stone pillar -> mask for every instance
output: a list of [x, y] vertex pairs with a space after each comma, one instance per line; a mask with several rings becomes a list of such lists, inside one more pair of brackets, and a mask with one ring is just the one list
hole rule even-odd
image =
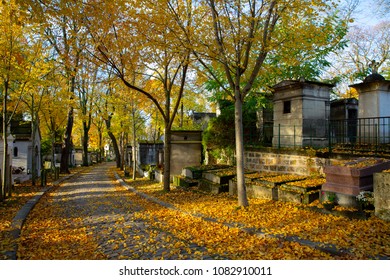
[[390, 221], [390, 172], [384, 172], [380, 173], [374, 173], [374, 199], [375, 211], [375, 215], [383, 220]]

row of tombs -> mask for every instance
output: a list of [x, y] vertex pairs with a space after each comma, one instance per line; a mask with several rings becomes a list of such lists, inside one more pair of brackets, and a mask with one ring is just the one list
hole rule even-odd
[[[303, 204], [309, 204], [319, 199], [323, 202], [327, 200], [327, 196], [334, 193], [338, 195], [338, 204], [345, 206], [357, 206], [352, 203], [360, 192], [373, 191], [375, 200], [375, 215], [383, 219], [390, 221], [390, 193], [388, 187], [390, 180], [390, 161], [383, 159], [372, 159], [362, 158], [337, 166], [329, 166], [324, 169], [325, 176], [321, 177], [314, 177], [302, 175], [296, 175], [267, 172], [258, 172], [246, 170], [244, 174], [247, 196], [250, 198], [258, 198]], [[237, 196], [236, 168], [231, 166], [223, 165], [204, 165], [183, 168], [182, 174], [173, 177], [173, 184], [178, 187], [189, 188], [197, 188], [203, 191], [217, 194], [228, 191], [231, 196]]]

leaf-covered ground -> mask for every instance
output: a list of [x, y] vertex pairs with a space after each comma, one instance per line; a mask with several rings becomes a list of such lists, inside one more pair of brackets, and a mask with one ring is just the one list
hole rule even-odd
[[[7, 198], [4, 202], [0, 202], [0, 260], [9, 258], [6, 253], [11, 251], [15, 248], [16, 242], [12, 237], [10, 233], [11, 229], [11, 224], [13, 219], [18, 211], [31, 199], [39, 192], [43, 189], [40, 180], [37, 181], [34, 187], [30, 181], [26, 181], [20, 184], [14, 184], [12, 192], [12, 196]], [[50, 174], [47, 178], [47, 183], [49, 186], [54, 182], [53, 174]], [[76, 173], [83, 168], [73, 168], [71, 173]], [[60, 178], [67, 176], [62, 174]]]
[[[144, 179], [128, 180], [129, 185], [149, 195], [174, 205], [174, 209], [165, 207], [145, 199], [119, 185], [114, 178], [112, 170], [109, 178], [104, 181], [105, 188], [95, 189], [97, 185], [92, 178], [80, 183], [69, 183], [67, 189], [61, 187], [53, 189], [44, 196], [30, 214], [22, 232], [18, 255], [20, 259], [256, 259], [370, 259], [379, 256], [390, 258], [390, 224], [375, 217], [364, 220], [318, 213], [292, 203], [251, 199], [249, 208], [238, 208], [236, 199], [226, 194], [215, 195], [173, 188], [170, 193], [161, 192], [161, 185]], [[326, 246], [332, 244], [347, 250], [347, 254], [335, 255], [290, 240], [291, 236], [322, 243]], [[264, 234], [252, 234], [257, 230]], [[241, 229], [252, 229], [247, 231]]]
[[[390, 223], [373, 216], [367, 219], [353, 219], [341, 216], [320, 213], [310, 210], [310, 207], [317, 207], [318, 201], [306, 207], [302, 207], [298, 204], [258, 199], [251, 199], [249, 208], [237, 208], [237, 200], [226, 194], [213, 195], [195, 191], [188, 191], [181, 189], [174, 189], [169, 193], [162, 193], [160, 185], [141, 180], [136, 183], [128, 182], [142, 191], [172, 204], [176, 207], [193, 214], [200, 213], [207, 217], [215, 219], [220, 222], [238, 224], [242, 227], [259, 229], [273, 236], [278, 235], [293, 236], [329, 245], [334, 244], [340, 249], [347, 249], [349, 253], [336, 257], [348, 259], [370, 259], [380, 256], [390, 258]], [[288, 244], [292, 247], [285, 247], [282, 253], [271, 252], [263, 258], [282, 258], [286, 259], [293, 258], [336, 258], [328, 255], [304, 253], [296, 255], [297, 251], [304, 250], [297, 244]], [[238, 242], [248, 250], [251, 246], [252, 238]], [[354, 209], [348, 209], [339, 206], [335, 211], [357, 211]], [[173, 222], [169, 225], [175, 228], [179, 226]], [[218, 240], [222, 236], [216, 236], [211, 240]], [[295, 253], [290, 255], [290, 248]], [[250, 256], [245, 254], [245, 258]], [[305, 246], [304, 251], [308, 250]]]
[[13, 195], [5, 201], [0, 204], [0, 259], [5, 259], [7, 258], [5, 253], [10, 251], [14, 249], [15, 244], [15, 240], [12, 239], [10, 233], [12, 220], [17, 212], [21, 209], [24, 204], [35, 195], [37, 191], [38, 191], [42, 188], [38, 187], [33, 187], [30, 183], [26, 183], [26, 184], [14, 187]]

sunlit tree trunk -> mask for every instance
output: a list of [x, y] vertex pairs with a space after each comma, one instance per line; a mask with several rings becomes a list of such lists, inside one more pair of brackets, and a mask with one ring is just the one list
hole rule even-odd
[[107, 131], [108, 135], [110, 138], [113, 146], [116, 159], [116, 167], [119, 168], [121, 167], [121, 156], [119, 148], [116, 137], [115, 136], [111, 130], [111, 115], [109, 118], [105, 120], [106, 124]]
[[8, 120], [7, 111], [8, 87], [9, 84], [7, 80], [4, 82], [3, 103], [2, 119], [3, 141], [3, 156], [2, 160], [1, 179], [1, 192], [0, 197], [1, 201], [4, 201], [6, 197], [6, 187], [8, 183], [7, 180], [8, 177], [6, 172], [8, 168], [7, 167], [8, 163], [7, 150], [8, 152], [7, 133]]
[[243, 104], [240, 93], [237, 89], [235, 96], [236, 97], [235, 104], [235, 130], [236, 150], [237, 182], [238, 200], [238, 204], [245, 207], [249, 205], [246, 192], [246, 188], [244, 174], [245, 170], [244, 153], [244, 146], [243, 127], [243, 123], [242, 119], [243, 111], [242, 113]]
[[164, 143], [164, 162], [163, 169], [164, 167], [163, 174], [164, 175], [163, 182], [163, 186], [164, 191], [170, 191], [170, 183], [171, 161], [170, 163], [171, 157], [171, 129], [168, 127], [165, 128]]

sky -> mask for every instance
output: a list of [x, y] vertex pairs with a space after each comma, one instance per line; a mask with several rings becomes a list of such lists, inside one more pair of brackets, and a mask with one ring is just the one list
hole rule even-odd
[[355, 22], [354, 24], [362, 26], [369, 25], [373, 26], [384, 20], [390, 20], [390, 13], [388, 12], [387, 11], [387, 15], [379, 15], [378, 11], [379, 7], [378, 0], [360, 0], [360, 2], [354, 14], [356, 18]]

